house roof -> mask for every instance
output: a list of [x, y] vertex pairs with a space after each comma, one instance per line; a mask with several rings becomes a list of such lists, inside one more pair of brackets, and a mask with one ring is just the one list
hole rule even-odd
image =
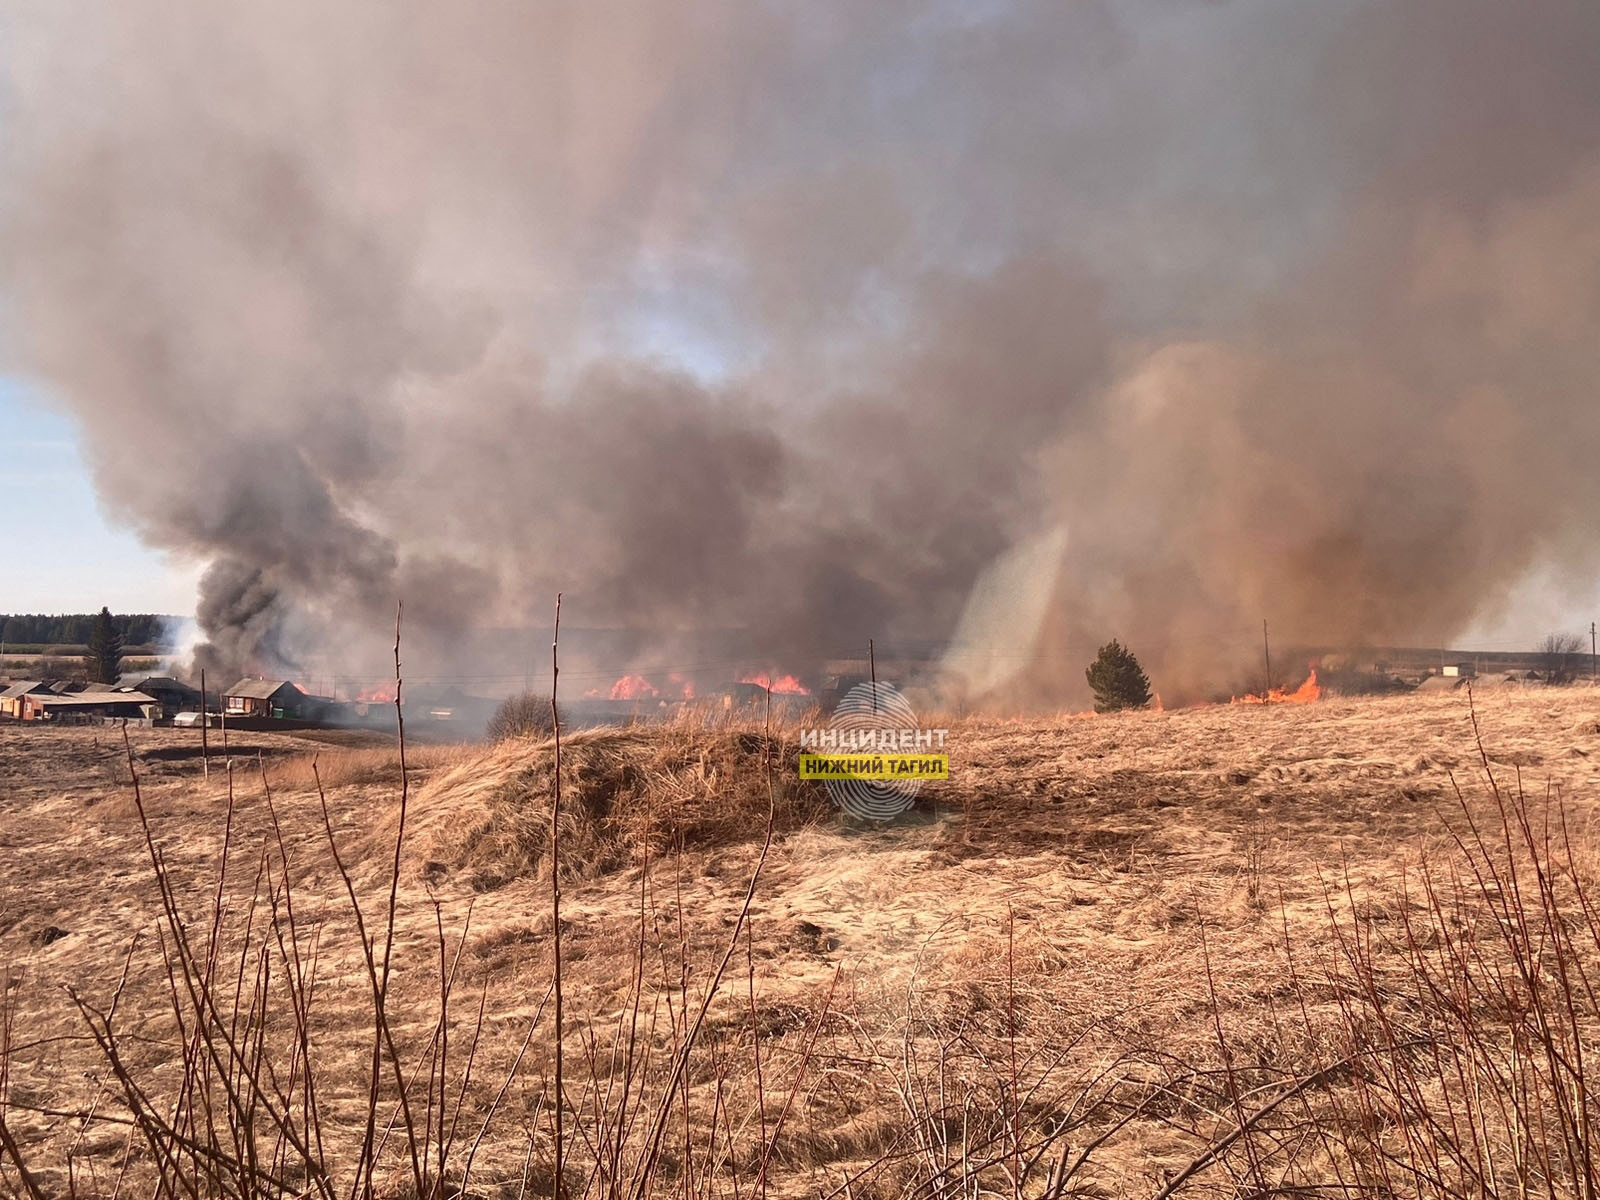
[[271, 699], [285, 688], [291, 688], [298, 693], [298, 687], [288, 681], [247, 678], [241, 680], [223, 693], [224, 697], [235, 697], [265, 700]]
[[102, 692], [85, 692], [65, 695], [39, 695], [34, 698], [37, 703], [46, 709], [67, 708], [88, 708], [97, 707], [152, 704], [159, 703], [154, 698], [139, 692], [118, 693]]
[[172, 677], [153, 675], [123, 677], [114, 687], [119, 690], [143, 690], [148, 691], [152, 689], [198, 695], [198, 690]]
[[12, 684], [3, 691], [0, 691], [0, 698], [14, 698], [37, 691], [49, 691], [49, 685], [40, 681], [19, 681]]

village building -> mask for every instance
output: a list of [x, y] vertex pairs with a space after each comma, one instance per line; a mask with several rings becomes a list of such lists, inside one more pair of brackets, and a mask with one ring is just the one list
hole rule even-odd
[[97, 724], [106, 719], [157, 720], [162, 716], [161, 704], [152, 697], [138, 692], [83, 692], [65, 695], [46, 691], [28, 693], [22, 696], [20, 717], [25, 721], [46, 721], [57, 724]]
[[171, 677], [155, 675], [123, 676], [116, 684], [102, 689], [117, 692], [139, 692], [152, 697], [160, 702], [166, 716], [171, 717], [182, 711], [199, 709], [201, 697], [198, 690]]
[[241, 680], [223, 693], [224, 711], [230, 717], [234, 716], [305, 720], [316, 716], [316, 702], [290, 681], [247, 678]]
[[0, 716], [22, 719], [22, 697], [31, 694], [51, 693], [51, 684], [41, 681], [16, 681], [0, 692]]

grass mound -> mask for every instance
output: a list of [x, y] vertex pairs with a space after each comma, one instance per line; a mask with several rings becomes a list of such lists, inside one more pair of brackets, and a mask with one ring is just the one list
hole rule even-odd
[[[562, 737], [562, 877], [586, 880], [671, 850], [730, 844], [762, 836], [767, 825], [769, 798], [766, 739], [756, 731], [659, 726], [584, 731]], [[412, 796], [411, 811], [418, 860], [428, 872], [460, 872], [479, 890], [489, 890], [519, 878], [545, 878], [553, 789], [554, 742], [546, 738], [509, 739], [435, 776]], [[771, 746], [770, 797], [777, 831], [793, 830], [826, 818], [833, 811], [824, 787], [798, 778], [796, 745], [773, 739]], [[373, 834], [379, 845], [393, 839], [392, 819]]]

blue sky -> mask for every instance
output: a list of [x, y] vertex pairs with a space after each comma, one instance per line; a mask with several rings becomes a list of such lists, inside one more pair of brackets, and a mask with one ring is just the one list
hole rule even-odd
[[81, 612], [107, 606], [118, 612], [192, 613], [197, 567], [173, 562], [143, 546], [131, 532], [119, 527], [101, 509], [71, 421], [49, 408], [37, 394], [15, 380], [0, 378], [0, 504], [8, 515], [0, 581], [0, 612]]

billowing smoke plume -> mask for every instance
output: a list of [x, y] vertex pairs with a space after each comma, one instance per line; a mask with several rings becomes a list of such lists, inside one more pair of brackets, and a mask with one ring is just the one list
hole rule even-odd
[[219, 664], [270, 667], [339, 655], [374, 640], [402, 596], [413, 635], [446, 654], [454, 630], [541, 621], [558, 589], [586, 625], [724, 633], [740, 650], [790, 662], [866, 641], [961, 636], [953, 664], [971, 689], [1070, 702], [1092, 647], [1114, 634], [1139, 647], [1158, 682], [1195, 691], [1231, 665], [1263, 615], [1304, 643], [1437, 638], [1491, 614], [1528, 570], [1553, 563], [1586, 587], [1599, 567], [1584, 519], [1600, 499], [1600, 71], [1600, 8], [1556, 0], [1507, 7], [1498, 0], [921, 4], [382, 2], [174, 5], [155, 0], [13, 0], [0, 8], [6, 72], [0, 123], [0, 369], [34, 378], [79, 418], [105, 505], [153, 544], [211, 560], [197, 611]]

